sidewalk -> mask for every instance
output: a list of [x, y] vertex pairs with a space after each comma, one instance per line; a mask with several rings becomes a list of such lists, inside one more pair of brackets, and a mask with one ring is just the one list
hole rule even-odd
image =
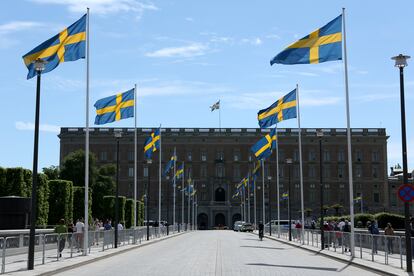
[[[376, 272], [383, 275], [394, 275], [398, 276], [405, 275], [414, 275], [413, 273], [408, 273], [399, 267], [400, 265], [400, 259], [394, 258], [388, 258], [388, 265], [386, 264], [370, 261], [372, 257], [370, 253], [360, 249], [359, 247], [355, 247], [355, 255], [362, 254], [362, 258], [352, 258], [349, 253], [342, 254], [340, 247], [337, 252], [328, 249], [322, 250], [318, 248], [311, 245], [303, 244], [305, 245], [300, 244], [300, 241], [294, 241], [290, 242], [282, 238], [278, 238], [274, 236], [265, 235], [266, 238], [270, 239], [299, 248], [321, 255], [341, 261], [350, 264], [372, 271]], [[377, 253], [376, 258], [380, 257]]]
[[138, 241], [137, 244], [127, 244], [116, 248], [112, 248], [108, 250], [102, 251], [103, 248], [93, 247], [87, 256], [82, 256], [80, 252], [74, 251], [76, 252], [71, 259], [70, 255], [70, 251], [63, 252], [59, 261], [57, 261], [56, 253], [56, 249], [46, 251], [46, 257], [45, 264], [42, 265], [42, 252], [36, 252], [35, 257], [35, 268], [31, 271], [26, 270], [27, 264], [27, 254], [25, 258], [20, 255], [13, 256], [7, 265], [7, 269], [5, 275], [22, 276], [45, 275], [51, 275], [68, 270], [110, 257], [115, 255], [120, 254], [148, 245], [181, 235], [189, 232], [187, 231], [183, 232], [172, 234], [158, 238], [150, 239], [149, 241], [145, 240]]

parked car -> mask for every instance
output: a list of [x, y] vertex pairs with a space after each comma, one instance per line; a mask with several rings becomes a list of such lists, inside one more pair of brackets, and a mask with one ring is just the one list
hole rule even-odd
[[233, 230], [236, 231], [240, 231], [240, 229], [244, 222], [245, 223], [244, 221], [237, 221], [234, 223]]
[[250, 223], [243, 223], [240, 229], [241, 232], [253, 232], [254, 228], [252, 224]]

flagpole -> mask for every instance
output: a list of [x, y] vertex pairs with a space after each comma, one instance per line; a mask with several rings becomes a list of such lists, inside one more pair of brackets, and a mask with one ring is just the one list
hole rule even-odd
[[363, 193], [361, 193], [361, 205], [360, 203], [361, 207], [360, 205], [361, 209], [360, 207], [361, 211], [361, 215], [363, 212]]
[[253, 205], [254, 209], [254, 219], [255, 229], [257, 226], [257, 208], [256, 203], [257, 205], [256, 194], [256, 177], [254, 177], [253, 186], [254, 184], [254, 207]]
[[250, 171], [249, 169], [247, 184], [247, 217], [248, 217], [247, 221], [249, 224], [251, 219], [250, 214]]
[[189, 175], [188, 184], [187, 186], [188, 190], [188, 219], [187, 221], [190, 226], [191, 222], [190, 217], [191, 212], [190, 207], [191, 201], [190, 188], [191, 180], [190, 182], [191, 178], [191, 175]]
[[159, 225], [158, 229], [160, 229], [161, 225], [161, 191], [162, 171], [161, 165], [162, 157], [162, 136], [161, 123], [159, 129], [160, 136], [160, 140], [159, 157], [159, 197], [158, 202], [159, 200], [158, 209], [158, 225]]
[[136, 205], [137, 197], [137, 84], [135, 84], [134, 91], [134, 117], [135, 121], [134, 136], [134, 205], [133, 203], [134, 209], [134, 217], [133, 228], [135, 229], [137, 225], [136, 226], [137, 218], [137, 209]]
[[88, 219], [89, 217], [89, 8], [87, 8], [86, 36], [86, 117], [85, 140], [85, 187], [84, 210], [84, 217], [85, 222], [84, 227], [84, 242], [83, 249], [84, 247], [83, 255], [87, 256], [88, 242], [88, 227], [89, 223]]
[[353, 192], [353, 183], [352, 160], [351, 137], [350, 121], [349, 98], [348, 75], [347, 57], [346, 44], [346, 38], [345, 15], [345, 8], [342, 8], [343, 30], [344, 67], [345, 79], [345, 85], [346, 107], [347, 129], [347, 140], [348, 162], [349, 193], [350, 205], [350, 219], [351, 231], [350, 246], [351, 256], [355, 257], [354, 247], [355, 243], [354, 236], [355, 238], [354, 231], [354, 215]]
[[301, 243], [304, 244], [304, 228], [305, 224], [304, 217], [304, 199], [303, 178], [303, 171], [302, 150], [302, 140], [301, 133], [300, 116], [299, 91], [298, 84], [296, 84], [297, 104], [297, 117], [298, 125], [299, 133], [298, 131], [299, 139], [299, 146], [300, 174], [300, 179], [301, 199], [301, 221], [302, 219], [301, 228]]
[[242, 198], [242, 194], [240, 194], [240, 202], [241, 216], [241, 220], [244, 221], [243, 209]]
[[243, 207], [244, 219], [247, 223], [247, 219], [246, 204], [246, 189], [244, 185], [244, 182], [243, 185]]
[[176, 147], [174, 147], [174, 166], [173, 183], [174, 190], [173, 199], [173, 225], [175, 226], [176, 219], [175, 215], [176, 203], [176, 176], [175, 178], [176, 170]]
[[264, 161], [262, 158], [262, 222], [264, 226], [265, 224], [265, 190], [265, 186], [264, 175], [265, 171], [264, 166]]
[[278, 225], [277, 229], [278, 233], [278, 238], [280, 238], [280, 196], [279, 192], [280, 188], [279, 177], [279, 159], [278, 142], [279, 138], [277, 132], [277, 124], [275, 125], [276, 141], [276, 173], [277, 191], [277, 221]]
[[185, 177], [184, 170], [185, 172], [184, 167], [184, 162], [182, 162], [182, 167], [183, 171], [182, 176], [182, 201], [181, 218], [181, 223], [183, 227], [184, 223], [184, 207], [185, 203], [184, 205], [185, 197], [185, 179], [184, 179]]

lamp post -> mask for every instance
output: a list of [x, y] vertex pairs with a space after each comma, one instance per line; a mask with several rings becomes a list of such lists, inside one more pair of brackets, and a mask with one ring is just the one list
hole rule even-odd
[[269, 220], [269, 234], [271, 237], [272, 233], [272, 221], [271, 217], [272, 219], [271, 212], [271, 197], [272, 199], [271, 192], [271, 180], [272, 178], [269, 174], [268, 179], [269, 191], [268, 200], [269, 198], [268, 202], [268, 206]]
[[115, 229], [114, 233], [115, 237], [114, 238], [115, 244], [115, 248], [117, 248], [118, 244], [118, 234], [119, 214], [119, 143], [120, 139], [122, 136], [122, 132], [118, 131], [116, 131], [114, 135], [116, 139], [116, 153], [117, 151], [116, 158], [116, 187], [115, 206]]
[[170, 219], [169, 215], [170, 201], [170, 190], [169, 177], [168, 175], [166, 176], [167, 182], [167, 218], [166, 227], [167, 237], [169, 234], [169, 223]]
[[323, 181], [323, 177], [322, 156], [322, 138], [324, 135], [322, 130], [317, 130], [316, 134], [319, 139], [319, 165], [320, 173], [319, 171], [320, 179], [320, 221], [321, 241], [321, 247], [322, 251], [325, 247], [324, 240], [324, 211], [323, 204], [324, 206]]
[[[403, 184], [408, 184], [407, 165], [407, 157], [406, 134], [405, 109], [404, 86], [404, 67], [408, 66], [407, 61], [410, 57], [405, 55], [400, 54], [397, 56], [391, 58], [395, 61], [395, 67], [399, 67], [400, 79], [400, 94], [401, 116], [401, 122], [402, 142], [403, 176]], [[406, 253], [406, 262], [407, 272], [412, 272], [412, 251], [411, 236], [410, 217], [410, 213], [409, 202], [404, 202], [405, 226]]]
[[148, 179], [145, 189], [146, 187], [145, 206], [146, 223], [147, 235], [147, 240], [149, 240], [149, 209], [148, 209], [150, 185], [150, 165], [152, 164], [152, 160], [151, 159], [147, 159], [147, 168], [146, 166]]
[[34, 266], [35, 235], [36, 217], [37, 186], [38, 174], [37, 175], [38, 163], [38, 149], [39, 127], [40, 103], [40, 92], [41, 74], [45, 67], [46, 61], [38, 59], [34, 62], [34, 66], [37, 74], [36, 100], [35, 114], [34, 145], [33, 164], [32, 185], [31, 202], [30, 225], [29, 245], [28, 256], [28, 270], [33, 270]]
[[293, 159], [289, 158], [284, 161], [287, 163], [288, 167], [288, 211], [289, 229], [289, 241], [292, 241], [292, 225], [291, 220], [292, 222], [291, 215], [291, 170], [292, 160]]

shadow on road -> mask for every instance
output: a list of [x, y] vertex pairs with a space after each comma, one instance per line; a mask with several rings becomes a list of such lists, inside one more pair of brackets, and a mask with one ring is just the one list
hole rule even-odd
[[309, 269], [314, 270], [331, 271], [337, 271], [337, 268], [320, 267], [302, 266], [284, 265], [280, 265], [261, 263], [249, 263], [245, 265], [262, 266], [279, 267], [289, 268], [300, 269]]
[[263, 246], [253, 246], [243, 245], [239, 247], [253, 248], [264, 249], [270, 249], [281, 250], [285, 250], [286, 248], [269, 247]]

